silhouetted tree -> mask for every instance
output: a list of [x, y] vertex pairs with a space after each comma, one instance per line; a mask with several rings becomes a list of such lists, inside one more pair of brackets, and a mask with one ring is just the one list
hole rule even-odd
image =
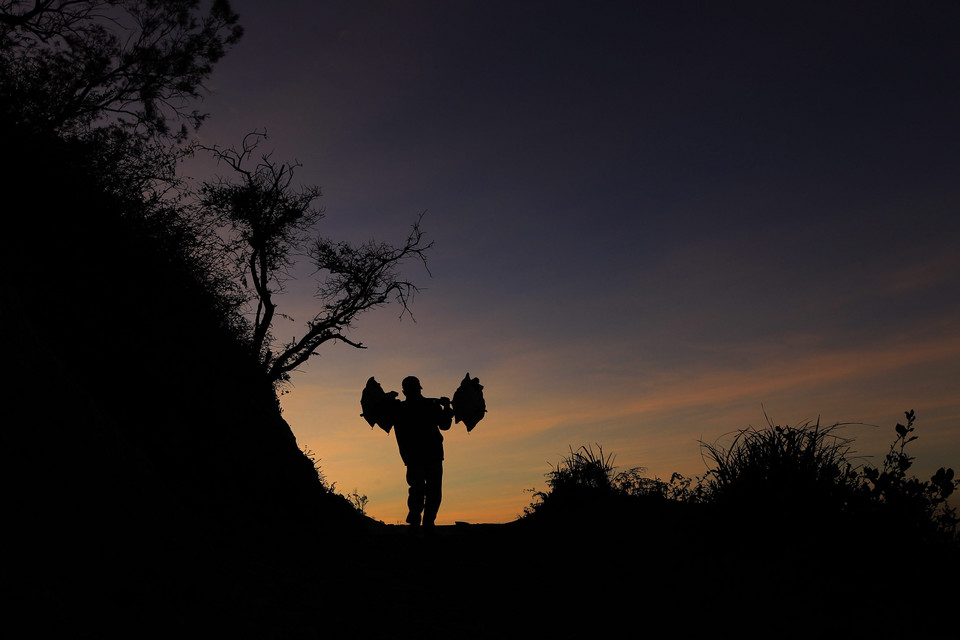
[[[225, 178], [203, 183], [200, 192], [201, 214], [228, 232], [229, 239], [225, 250], [232, 255], [240, 277], [255, 305], [252, 329], [252, 349], [260, 361], [263, 373], [271, 383], [287, 381], [290, 373], [312, 356], [326, 342], [338, 340], [357, 348], [363, 348], [362, 344], [346, 335], [358, 315], [392, 301], [399, 303], [404, 315], [417, 288], [399, 275], [399, 265], [412, 258], [426, 264], [425, 253], [433, 244], [425, 242], [418, 220], [403, 244], [398, 246], [371, 241], [359, 246], [311, 234], [324, 213], [313, 204], [322, 194], [316, 186], [294, 188], [293, 177], [299, 163], [275, 162], [269, 154], [257, 154], [258, 145], [265, 137], [265, 133], [254, 132], [245, 136], [239, 148], [203, 147], [233, 171], [235, 181]], [[278, 313], [276, 297], [282, 291], [294, 261], [301, 254], [308, 256], [314, 268], [317, 281], [316, 296], [321, 305], [320, 310], [308, 321], [303, 335], [275, 348], [271, 328]]]
[[[197, 0], [5, 0], [0, 1], [0, 99], [5, 123], [30, 130], [62, 134], [83, 132], [93, 126], [113, 125], [143, 137], [186, 136], [185, 121], [197, 126], [205, 116], [189, 107], [200, 97], [202, 82], [230, 46], [237, 42], [243, 32], [227, 0], [214, 0], [204, 15]], [[170, 122], [181, 121], [180, 131], [171, 134]]]

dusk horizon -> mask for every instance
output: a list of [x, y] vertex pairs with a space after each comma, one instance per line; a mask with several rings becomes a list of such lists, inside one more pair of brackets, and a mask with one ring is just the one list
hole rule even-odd
[[[404, 487], [396, 443], [360, 418], [359, 393], [371, 375], [395, 391], [404, 375], [420, 375], [427, 395], [450, 395], [466, 372], [484, 383], [489, 414], [470, 435], [456, 428], [448, 434], [443, 521], [504, 522], [517, 518], [548, 470], [571, 448], [598, 443], [624, 467], [645, 466], [652, 476], [704, 474], [698, 440], [711, 442], [741, 427], [814, 421], [876, 424], [848, 430], [862, 455], [883, 458], [894, 426], [909, 409], [918, 413], [917, 472], [924, 475], [954, 463], [960, 453], [960, 366], [957, 154], [957, 45], [948, 35], [958, 16], [948, 5], [866, 7], [818, 4], [795, 7], [733, 3], [707, 7], [668, 3], [352, 4], [267, 6], [241, 1], [234, 4], [247, 33], [212, 74], [202, 142], [230, 146], [251, 130], [264, 130], [275, 159], [300, 162], [296, 180], [322, 187], [325, 216], [316, 230], [338, 240], [399, 242], [421, 215], [426, 238], [435, 241], [426, 269], [411, 263], [403, 274], [422, 288], [406, 318], [390, 306], [359, 317], [353, 336], [368, 349], [333, 344], [296, 373], [281, 405], [299, 443], [318, 457], [328, 482], [369, 496], [368, 514], [389, 523], [402, 519]], [[278, 338], [295, 335], [314, 305], [307, 271], [279, 303], [293, 321], [277, 325]]]

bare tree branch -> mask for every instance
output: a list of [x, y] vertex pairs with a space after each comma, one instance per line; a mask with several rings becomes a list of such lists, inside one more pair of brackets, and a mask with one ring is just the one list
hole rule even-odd
[[[320, 188], [312, 186], [294, 188], [294, 174], [300, 163], [278, 163], [268, 154], [258, 154], [258, 147], [266, 137], [266, 133], [254, 132], [244, 137], [239, 148], [199, 147], [210, 152], [234, 174], [232, 179], [222, 178], [201, 186], [201, 201], [205, 214], [214, 218], [236, 238], [231, 248], [242, 280], [250, 282], [254, 307], [251, 348], [259, 359], [264, 373], [272, 383], [283, 382], [327, 342], [340, 341], [356, 348], [364, 348], [363, 344], [349, 335], [355, 320], [362, 313], [392, 302], [400, 304], [402, 316], [410, 313], [409, 305], [418, 288], [399, 276], [402, 263], [414, 259], [426, 266], [426, 252], [433, 244], [425, 241], [419, 218], [402, 246], [371, 242], [357, 246], [323, 237], [311, 237], [315, 225], [323, 216], [322, 210], [312, 205], [321, 195]], [[319, 310], [307, 323], [303, 336], [275, 348], [271, 332], [277, 311], [276, 295], [282, 291], [289, 269], [300, 254], [305, 254], [313, 264]]]

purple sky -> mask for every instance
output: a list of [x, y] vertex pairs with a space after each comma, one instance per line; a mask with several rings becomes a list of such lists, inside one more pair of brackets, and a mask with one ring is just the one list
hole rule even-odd
[[[882, 458], [905, 409], [918, 412], [917, 473], [960, 464], [960, 150], [960, 7], [957, 3], [413, 2], [234, 2], [247, 35], [211, 78], [210, 120], [200, 132], [205, 144], [235, 145], [246, 131], [266, 128], [276, 159], [301, 161], [300, 180], [323, 187], [326, 213], [318, 231], [338, 239], [401, 242], [418, 215], [435, 246], [427, 271], [413, 264], [407, 274], [424, 288], [413, 305], [416, 323], [388, 307], [360, 319], [355, 335], [370, 348], [331, 347], [301, 372], [282, 405], [300, 443], [314, 451], [337, 490], [365, 493], [370, 515], [393, 523], [403, 518], [404, 472], [393, 440], [359, 418], [360, 391], [371, 374], [392, 390], [406, 374], [420, 375], [427, 395], [451, 395], [466, 371], [483, 382], [490, 413], [469, 436], [458, 425], [447, 437], [445, 497], [439, 521], [512, 521], [570, 446], [598, 443], [624, 467], [645, 466], [652, 477], [705, 472], [698, 444], [770, 416], [777, 423], [857, 421], [881, 426], [848, 428], [860, 454]], [[296, 334], [311, 305], [306, 283], [281, 302], [296, 321], [277, 327], [280, 335]]]

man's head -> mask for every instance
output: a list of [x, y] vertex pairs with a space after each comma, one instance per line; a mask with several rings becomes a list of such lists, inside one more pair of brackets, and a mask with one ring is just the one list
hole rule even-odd
[[421, 391], [422, 387], [418, 378], [414, 376], [408, 376], [402, 380], [402, 391], [406, 397], [416, 397], [422, 395]]

